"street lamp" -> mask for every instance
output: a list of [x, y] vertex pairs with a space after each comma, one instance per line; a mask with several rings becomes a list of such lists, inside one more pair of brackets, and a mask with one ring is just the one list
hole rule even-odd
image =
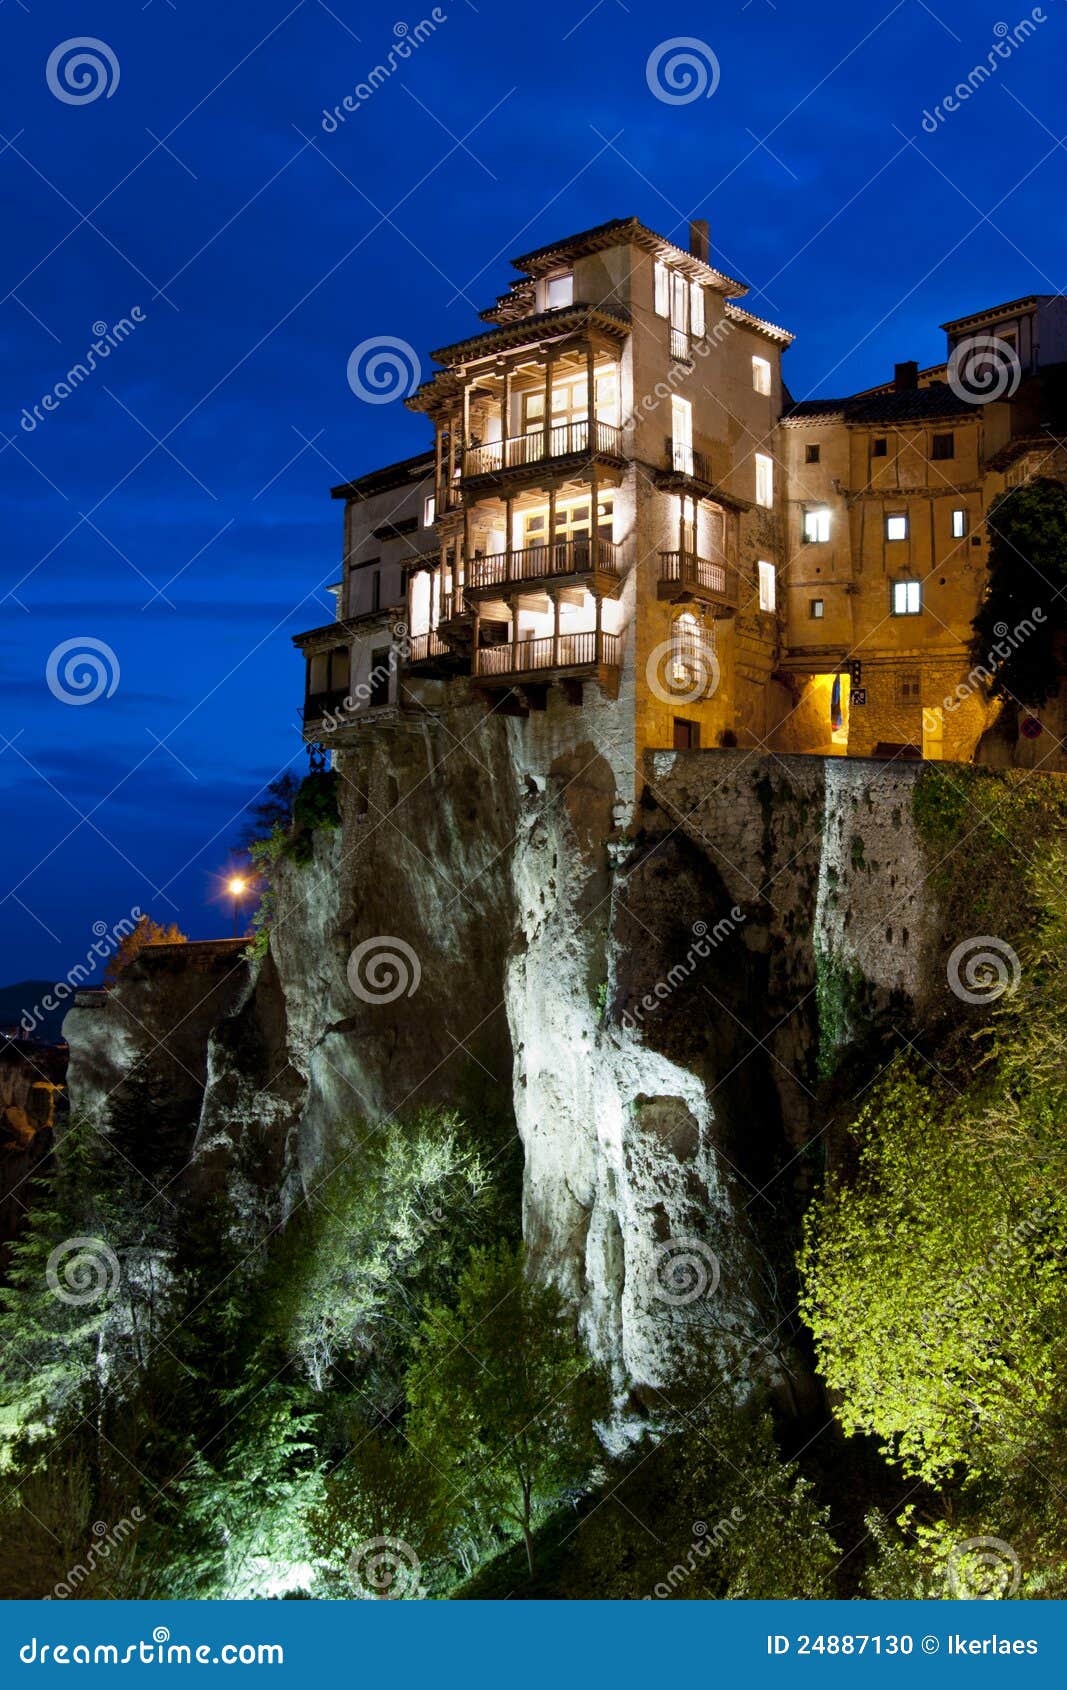
[[233, 897], [234, 919], [234, 938], [239, 937], [238, 933], [240, 906], [240, 901], [247, 889], [248, 883], [243, 877], [235, 876], [228, 881], [228, 890]]

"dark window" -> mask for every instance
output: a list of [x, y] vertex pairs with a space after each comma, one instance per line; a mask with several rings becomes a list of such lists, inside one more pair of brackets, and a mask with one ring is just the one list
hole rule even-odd
[[370, 609], [377, 612], [381, 607], [381, 569], [372, 572], [370, 577], [371, 587], [371, 600]]
[[919, 672], [903, 672], [897, 676], [897, 689], [898, 701], [902, 703], [918, 703], [921, 696], [921, 678]]
[[820, 461], [820, 444], [806, 444], [806, 462], [811, 465]]
[[391, 653], [389, 647], [371, 651], [371, 662], [369, 707], [371, 708], [389, 704], [390, 662]]
[[954, 458], [955, 453], [953, 432], [933, 435], [931, 457], [935, 460], [944, 460]]
[[691, 720], [680, 718], [674, 718], [673, 727], [673, 749], [678, 750], [696, 749], [700, 747], [700, 724]]
[[888, 440], [884, 437], [874, 439], [872, 446], [872, 457], [885, 457], [888, 453]]

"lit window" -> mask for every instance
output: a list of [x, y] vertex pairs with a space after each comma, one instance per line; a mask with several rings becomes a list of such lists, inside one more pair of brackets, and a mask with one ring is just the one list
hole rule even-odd
[[756, 473], [756, 504], [765, 507], [771, 507], [773, 503], [773, 460], [768, 456], [757, 453], [755, 457]]
[[771, 392], [771, 365], [767, 360], [757, 356], [752, 357], [753, 386], [756, 392], [768, 396]]
[[903, 541], [907, 539], [909, 530], [908, 518], [907, 514], [891, 514], [886, 517], [886, 540], [891, 541]]
[[935, 460], [943, 460], [955, 458], [954, 433], [942, 433], [933, 435], [932, 442], [931, 458]]
[[690, 285], [690, 318], [692, 335], [697, 338], [703, 337], [705, 332], [704, 291], [703, 285], [693, 281]]
[[828, 508], [818, 508], [804, 511], [803, 539], [807, 543], [826, 543], [830, 537], [831, 514]]
[[431, 495], [424, 499], [423, 514], [423, 527], [432, 527], [435, 520], [435, 497]]
[[909, 615], [920, 614], [922, 607], [922, 590], [921, 581], [895, 581], [892, 586], [892, 610], [894, 615]]
[[952, 513], [952, 537], [958, 539], [966, 537], [968, 530], [968, 513], [965, 509], [954, 509]]
[[655, 313], [666, 318], [669, 314], [669, 274], [666, 266], [662, 263], [657, 261], [654, 266], [655, 302]]
[[547, 307], [551, 309], [569, 306], [573, 303], [573, 273], [568, 274], [549, 279], [547, 287]]
[[773, 613], [776, 607], [776, 575], [773, 563], [761, 560], [758, 564], [759, 588], [759, 605], [762, 612]]
[[813, 598], [809, 603], [810, 617], [813, 619], [823, 619], [824, 615], [824, 600], [820, 598]]
[[880, 437], [873, 440], [872, 447], [872, 457], [884, 457], [888, 455], [888, 440], [884, 437]]
[[809, 443], [805, 449], [805, 461], [809, 464], [814, 464], [820, 462], [821, 449], [819, 444]]

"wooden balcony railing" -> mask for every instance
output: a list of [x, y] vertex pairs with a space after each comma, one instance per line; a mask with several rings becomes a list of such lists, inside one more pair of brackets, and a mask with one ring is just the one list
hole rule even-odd
[[600, 665], [617, 668], [620, 661], [620, 636], [590, 630], [577, 633], [560, 634], [558, 640], [552, 636], [481, 648], [475, 654], [475, 675], [485, 677]]
[[669, 344], [670, 356], [673, 361], [692, 362], [690, 336], [685, 332], [672, 327], [670, 331]]
[[733, 603], [737, 603], [737, 582], [736, 571], [724, 563], [699, 557], [689, 552], [665, 551], [660, 553], [660, 582], [697, 588]]
[[462, 503], [462, 493], [459, 481], [445, 478], [441, 478], [437, 483], [435, 491], [435, 518], [443, 513], [460, 507]]
[[601, 572], [617, 577], [619, 573], [619, 550], [613, 542], [597, 537], [586, 540], [562, 539], [550, 544], [543, 544], [472, 560], [468, 565], [469, 586], [471, 591], [502, 586], [508, 583], [594, 572]]
[[461, 585], [454, 594], [445, 595], [441, 603], [440, 622], [445, 623], [464, 613], [466, 608], [464, 589]]
[[702, 481], [709, 485], [714, 485], [710, 457], [690, 444], [667, 436], [666, 443], [666, 457], [669, 468]]
[[464, 454], [463, 471], [464, 479], [524, 467], [553, 459], [591, 452], [612, 456], [621, 456], [622, 430], [614, 425], [597, 420], [591, 432], [588, 420], [554, 426], [547, 433], [538, 430], [468, 449]]
[[440, 637], [434, 629], [427, 633], [410, 637], [408, 649], [408, 664], [412, 665], [438, 657], [450, 655], [450, 649]]
[[326, 715], [335, 716], [345, 712], [345, 707], [349, 700], [348, 689], [342, 688], [306, 695], [303, 713], [303, 720], [305, 728], [321, 721]]

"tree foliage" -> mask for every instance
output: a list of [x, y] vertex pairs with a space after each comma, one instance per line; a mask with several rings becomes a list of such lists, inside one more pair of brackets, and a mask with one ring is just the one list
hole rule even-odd
[[160, 924], [146, 914], [141, 916], [133, 930], [124, 936], [109, 962], [104, 977], [105, 985], [113, 985], [121, 974], [135, 961], [145, 947], [149, 945], [182, 943], [187, 942], [187, 935], [174, 923]]
[[533, 1574], [533, 1525], [536, 1512], [587, 1478], [599, 1452], [592, 1426], [599, 1401], [595, 1376], [573, 1330], [573, 1321], [554, 1287], [536, 1284], [527, 1276], [523, 1254], [505, 1245], [474, 1251], [458, 1286], [455, 1306], [437, 1305], [427, 1313], [405, 1387], [410, 1408], [407, 1432], [414, 1449], [437, 1464], [458, 1513], [469, 1505], [519, 1530]]
[[[990, 538], [987, 594], [973, 622], [972, 658], [976, 665], [988, 665], [991, 653], [995, 659], [991, 693], [1030, 707], [1040, 705], [1059, 691], [1064, 637], [1067, 633], [1067, 602], [1062, 591], [1067, 583], [1067, 486], [1040, 476], [1018, 488], [1008, 489], [993, 502], [986, 519]], [[996, 648], [1008, 635], [1012, 649], [1001, 659]]]

